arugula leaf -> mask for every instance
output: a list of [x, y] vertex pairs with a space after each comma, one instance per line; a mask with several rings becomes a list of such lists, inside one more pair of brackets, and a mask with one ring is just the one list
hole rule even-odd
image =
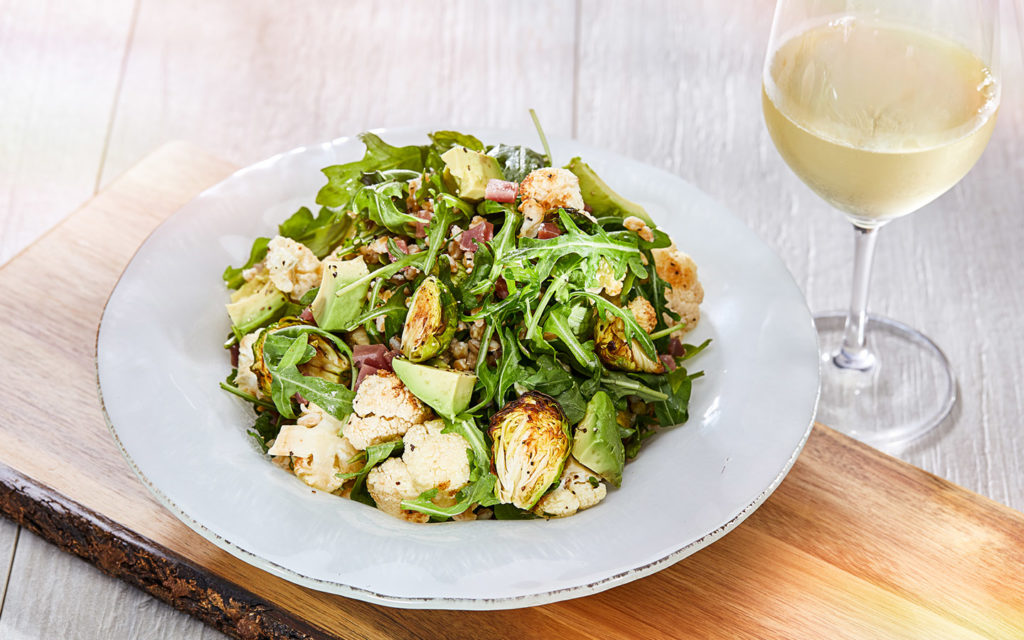
[[552, 308], [544, 324], [543, 330], [545, 334], [550, 333], [557, 337], [576, 361], [585, 371], [590, 372], [596, 371], [601, 366], [600, 361], [594, 350], [593, 341], [588, 340], [585, 344], [580, 342], [563, 306]]
[[269, 449], [267, 442], [277, 437], [281, 427], [281, 417], [271, 412], [260, 412], [253, 425], [247, 432], [257, 443], [265, 455]]
[[435, 504], [431, 501], [438, 494], [438, 489], [434, 488], [424, 492], [417, 498], [412, 500], [402, 500], [401, 509], [416, 511], [442, 519], [446, 519], [465, 511], [475, 504], [482, 506], [490, 506], [497, 503], [493, 496], [497, 479], [495, 475], [489, 472], [461, 489], [456, 495], [457, 502], [449, 507], [442, 507]]
[[430, 274], [433, 268], [438, 255], [447, 244], [445, 238], [451, 226], [457, 220], [465, 216], [460, 209], [448, 206], [448, 202], [444, 199], [435, 199], [434, 214], [428, 224], [428, 238], [429, 248], [423, 269], [424, 273]]
[[486, 153], [498, 161], [506, 180], [514, 182], [520, 182], [531, 172], [549, 165], [545, 156], [524, 146], [513, 146], [500, 144], [492, 148]]
[[489, 242], [487, 243], [479, 244], [473, 260], [474, 268], [472, 272], [456, 286], [452, 287], [452, 292], [463, 308], [472, 309], [478, 306], [479, 296], [473, 293], [474, 289], [484, 283], [486, 287], [490, 288], [487, 280], [494, 261], [494, 254]]
[[547, 288], [536, 308], [524, 319], [526, 330], [526, 338], [531, 339], [535, 336], [540, 319], [546, 307], [554, 295], [564, 293], [571, 278], [579, 272], [578, 267], [582, 260], [580, 256], [570, 255], [559, 261], [552, 270], [552, 279], [547, 284]]
[[[337, 478], [344, 480], [352, 478], [356, 479], [350, 495], [354, 496], [362, 494], [363, 485], [367, 476], [372, 469], [396, 452], [400, 452], [404, 447], [404, 441], [400, 439], [374, 445], [370, 445], [354, 459], [348, 462], [352, 462], [360, 457], [365, 459], [364, 465], [359, 471], [335, 474]], [[369, 505], [376, 506], [371, 497]]]
[[490, 271], [487, 278], [476, 285], [470, 290], [473, 295], [482, 295], [492, 290], [495, 282], [502, 274], [507, 255], [516, 249], [516, 234], [521, 220], [519, 215], [512, 206], [507, 206], [503, 223], [497, 234], [488, 242], [483, 245], [489, 247], [493, 254]]
[[496, 520], [522, 520], [537, 519], [541, 518], [530, 511], [520, 509], [511, 504], [501, 503], [493, 506], [493, 512]]
[[539, 138], [545, 151], [545, 154], [548, 164], [553, 164], [553, 158], [549, 144], [540, 122], [539, 118], [536, 112], [532, 107], [528, 110], [535, 127]]
[[[639, 278], [647, 278], [648, 272], [642, 261], [643, 252], [637, 247], [636, 238], [614, 238], [596, 225], [594, 234], [586, 234], [574, 223], [564, 209], [559, 209], [559, 217], [566, 231], [556, 238], [544, 240], [525, 238], [520, 239], [519, 248], [511, 251], [504, 258], [508, 270], [520, 281], [538, 286], [549, 277], [557, 261], [567, 255], [574, 254], [582, 257], [583, 261], [578, 268], [586, 277], [584, 288], [600, 286], [599, 273], [610, 269], [616, 279], [624, 278], [627, 271], [631, 271]], [[602, 267], [602, 262], [606, 263], [608, 267]]]
[[456, 433], [464, 438], [470, 446], [469, 452], [472, 465], [477, 469], [485, 471], [491, 467], [491, 453], [486, 441], [484, 433], [477, 427], [474, 419], [470, 415], [463, 414], [458, 416], [453, 420], [445, 419], [445, 427], [441, 433]]
[[[272, 352], [271, 357], [264, 350], [264, 362], [271, 375], [271, 398], [278, 412], [286, 418], [295, 419], [292, 398], [297, 392], [307, 400], [316, 404], [338, 420], [345, 420], [352, 411], [352, 400], [355, 394], [348, 387], [316, 377], [304, 376], [296, 367], [312, 358], [308, 341], [309, 333], [315, 333], [328, 338], [344, 347], [342, 351], [352, 360], [350, 348], [334, 336], [315, 327], [303, 325], [287, 327], [278, 330], [267, 336], [264, 343], [270, 340]], [[284, 347], [290, 338], [290, 345]]]
[[273, 409], [276, 407], [273, 404], [257, 398], [240, 390], [233, 382], [233, 377], [236, 372], [234, 369], [229, 381], [219, 383], [220, 388], [249, 402], [257, 406], [269, 409]]
[[307, 207], [302, 207], [278, 227], [279, 234], [301, 243], [311, 250], [321, 260], [330, 253], [331, 249], [341, 242], [353, 225], [353, 219], [345, 213], [332, 210], [323, 206], [315, 218]]
[[480, 152], [484, 152], [484, 146], [482, 142], [473, 135], [460, 133], [455, 131], [436, 131], [427, 135], [432, 140], [432, 145], [438, 154], [442, 154], [455, 146], [462, 146], [474, 151]]
[[655, 415], [661, 428], [668, 428], [680, 425], [686, 422], [689, 416], [688, 407], [693, 380], [702, 376], [703, 372], [688, 374], [685, 368], [680, 367], [665, 375], [658, 376], [647, 374], [641, 376], [647, 384], [658, 389], [667, 396], [666, 400], [654, 405]]
[[528, 389], [540, 392], [550, 396], [556, 396], [568, 390], [574, 386], [575, 382], [573, 375], [564, 369], [560, 363], [553, 357], [549, 355], [542, 355], [537, 361], [538, 368], [525, 378], [520, 381], [522, 385]]
[[244, 270], [248, 269], [265, 258], [270, 238], [262, 237], [257, 237], [253, 243], [248, 260], [242, 267], [234, 267], [228, 266], [222, 274], [222, 278], [229, 289], [238, 289], [245, 281], [242, 274]]
[[351, 349], [347, 344], [335, 335], [316, 326], [302, 324], [300, 325], [292, 325], [280, 328], [274, 330], [271, 335], [279, 335], [295, 338], [303, 334], [315, 334], [330, 341], [338, 351], [347, 356], [352, 363], [351, 367], [352, 379], [355, 380], [356, 372]]
[[[370, 336], [374, 338], [376, 342], [385, 343], [390, 337], [398, 335], [402, 329], [408, 312], [405, 302], [407, 298], [405, 291], [411, 283], [406, 282], [393, 289], [391, 295], [386, 302], [371, 309], [353, 321], [352, 325], [357, 326], [361, 324]], [[379, 290], [386, 280], [378, 280], [372, 298], [372, 303], [377, 304]], [[382, 335], [377, 329], [374, 320], [379, 317], [384, 317], [384, 330]]]
[[397, 235], [408, 235], [408, 227], [423, 221], [401, 210], [396, 202], [404, 203], [408, 187], [408, 180], [418, 175], [408, 171], [397, 171], [386, 175], [380, 172], [362, 174], [363, 187], [356, 192], [352, 200], [352, 208], [358, 212], [363, 214], [375, 223], [384, 227]]
[[333, 383], [321, 378], [302, 375], [294, 365], [272, 370], [272, 397], [279, 412], [289, 418], [295, 418], [291, 405], [291, 397], [297, 392], [307, 400], [318, 405], [335, 418], [343, 420], [352, 413], [352, 401], [355, 394], [344, 385]]
[[522, 386], [530, 390], [538, 391], [554, 397], [562, 408], [570, 424], [575, 424], [582, 420], [585, 413], [588, 400], [598, 390], [597, 383], [586, 379], [581, 385], [576, 376], [564, 369], [557, 359], [549, 355], [543, 355], [537, 360], [538, 368], [520, 382]]
[[637, 341], [649, 357], [656, 360], [658, 356], [655, 346], [649, 334], [639, 325], [630, 309], [619, 307], [599, 296], [583, 290], [570, 294], [570, 299], [582, 297], [592, 300], [602, 318], [612, 315], [622, 320], [624, 336], [626, 340], [632, 339]]
[[687, 343], [682, 345], [684, 351], [684, 355], [678, 358], [677, 361], [683, 361], [691, 359], [706, 349], [711, 343], [713, 339], [709, 338], [697, 346]]
[[633, 395], [645, 401], [652, 402], [662, 402], [669, 398], [668, 394], [648, 386], [624, 373], [612, 371], [606, 371], [600, 376], [600, 386], [617, 399]]
[[563, 393], [556, 396], [556, 399], [563, 410], [569, 423], [573, 425], [577, 424], [584, 418], [588, 402], [581, 392], [578, 386], [574, 384], [572, 388]]
[[[295, 348], [296, 338], [293, 336], [279, 332], [273, 332], [268, 334], [264, 340], [263, 347], [264, 359], [268, 366], [275, 367], [280, 365], [290, 349]], [[303, 336], [303, 340], [305, 345], [305, 350], [296, 364], [301, 364], [307, 362], [315, 355], [316, 351], [314, 347], [308, 344], [308, 337]]]
[[496, 400], [499, 407], [504, 406], [506, 393], [509, 387], [526, 376], [529, 372], [520, 363], [520, 353], [516, 339], [511, 335], [512, 327], [499, 327], [497, 331], [502, 349], [502, 358], [498, 366], [498, 381], [496, 391]]
[[[495, 392], [498, 381], [498, 374], [488, 366], [486, 354], [482, 350], [478, 357], [475, 370], [477, 378], [474, 393], [479, 390], [479, 401], [466, 412], [474, 415], [488, 405]], [[489, 345], [494, 332], [495, 323], [491, 322], [486, 324], [480, 341], [481, 349], [485, 349], [484, 345]]]
[[356, 191], [362, 186], [360, 182], [361, 174], [394, 169], [402, 169], [419, 172], [423, 170], [423, 149], [418, 146], [394, 147], [384, 142], [373, 133], [364, 133], [359, 136], [366, 146], [364, 157], [358, 161], [326, 167], [322, 171], [329, 181], [318, 193], [316, 200], [317, 204], [332, 207], [345, 207], [352, 199]]

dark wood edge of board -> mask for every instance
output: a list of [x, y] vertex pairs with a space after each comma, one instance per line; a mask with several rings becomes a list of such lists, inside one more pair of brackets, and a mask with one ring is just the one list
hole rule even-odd
[[106, 574], [124, 581], [228, 635], [243, 640], [279, 639], [328, 640], [335, 638], [294, 617], [232, 582], [206, 572], [179, 555], [42, 485], [6, 465], [0, 464], [0, 514], [62, 549], [89, 562]]

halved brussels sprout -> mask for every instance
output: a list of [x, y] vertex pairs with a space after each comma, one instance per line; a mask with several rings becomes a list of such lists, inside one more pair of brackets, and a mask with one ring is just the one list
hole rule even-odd
[[[321, 378], [333, 383], [347, 385], [351, 382], [351, 369], [347, 356], [338, 352], [337, 348], [327, 339], [315, 333], [308, 333], [308, 343], [315, 351], [313, 357], [296, 367], [302, 375]], [[265, 344], [268, 336], [281, 329], [294, 326], [307, 325], [301, 319], [294, 317], [285, 317], [262, 332], [253, 346], [254, 361], [252, 368], [262, 392], [268, 396], [272, 394], [272, 375], [265, 360]]]
[[458, 310], [453, 296], [447, 287], [432, 275], [423, 281], [413, 295], [403, 328], [401, 347], [406, 358], [413, 362], [423, 362], [445, 351], [448, 347], [455, 332], [458, 321]]
[[594, 348], [600, 359], [610, 368], [626, 371], [660, 374], [665, 372], [664, 364], [659, 360], [652, 359], [647, 356], [639, 342], [634, 339], [628, 342], [625, 337], [625, 326], [623, 320], [617, 317], [611, 317], [607, 320], [598, 320], [594, 332]]
[[565, 462], [570, 453], [571, 443], [568, 421], [558, 402], [549, 396], [535, 391], [528, 391], [491, 417], [489, 432], [493, 441], [492, 449], [496, 478], [496, 496], [502, 503], [510, 503], [521, 509], [529, 510], [536, 504], [550, 486], [559, 479]]

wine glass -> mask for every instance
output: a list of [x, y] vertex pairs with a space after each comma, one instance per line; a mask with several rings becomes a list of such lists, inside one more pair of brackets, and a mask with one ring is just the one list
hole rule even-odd
[[855, 234], [853, 290], [848, 311], [815, 315], [822, 355], [822, 385], [817, 419], [863, 441], [882, 448], [897, 447], [924, 434], [942, 421], [956, 402], [955, 380], [947, 358], [929, 338], [901, 322], [867, 314], [868, 289], [874, 246], [881, 226], [917, 210], [955, 185], [973, 167], [992, 135], [1000, 99], [997, 65], [998, 0], [778, 0], [764, 68], [762, 98], [765, 121], [775, 146], [790, 168], [815, 192], [849, 219]]

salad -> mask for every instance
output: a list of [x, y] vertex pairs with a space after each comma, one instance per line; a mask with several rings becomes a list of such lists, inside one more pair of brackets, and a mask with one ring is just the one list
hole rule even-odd
[[316, 489], [359, 501], [413, 522], [570, 516], [600, 502], [654, 433], [686, 422], [693, 374], [683, 364], [709, 346], [687, 344], [685, 335], [699, 322], [703, 292], [694, 264], [638, 205], [616, 194], [580, 157], [556, 168], [540, 128], [544, 152], [507, 144], [486, 145], [473, 136], [452, 131], [435, 131], [426, 145], [394, 147], [369, 132], [360, 136], [367, 149], [362, 160], [323, 168], [327, 181], [316, 196], [317, 214], [304, 206], [280, 224], [275, 237], [256, 238], [246, 264], [224, 270], [232, 332], [225, 346], [231, 350], [233, 369], [221, 387], [252, 404], [256, 415], [250, 434], [272, 461]]

